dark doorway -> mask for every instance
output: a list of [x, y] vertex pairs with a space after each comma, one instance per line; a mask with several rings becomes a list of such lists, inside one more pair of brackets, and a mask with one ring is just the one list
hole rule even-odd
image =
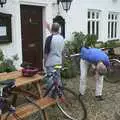
[[21, 10], [21, 25], [22, 41], [22, 50], [23, 58], [23, 62], [27, 62], [32, 63], [33, 66], [39, 68], [41, 71], [43, 67], [42, 63], [43, 55], [43, 33], [42, 16], [42, 7], [38, 6], [32, 6], [22, 5], [20, 6]]
[[65, 38], [65, 19], [61, 16], [57, 15], [53, 20], [53, 23], [56, 22], [60, 24], [61, 30], [60, 32], [63, 37]]

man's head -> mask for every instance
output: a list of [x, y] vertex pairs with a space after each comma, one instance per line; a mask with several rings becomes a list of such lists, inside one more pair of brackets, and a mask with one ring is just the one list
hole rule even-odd
[[98, 62], [97, 66], [96, 67], [96, 71], [97, 71], [99, 75], [105, 75], [107, 73], [107, 69], [103, 62]]
[[51, 28], [51, 32], [54, 33], [58, 33], [59, 31], [59, 27], [61, 26], [57, 23], [53, 23]]

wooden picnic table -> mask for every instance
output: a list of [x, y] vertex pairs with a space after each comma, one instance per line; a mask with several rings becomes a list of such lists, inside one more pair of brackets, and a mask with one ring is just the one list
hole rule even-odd
[[[21, 71], [14, 71], [16, 72], [5, 73], [1, 74], [3, 73], [0, 74], [0, 80], [13, 79], [15, 79], [15, 82], [16, 88], [20, 88], [28, 84], [32, 84], [32, 83], [36, 84], [38, 93], [39, 95], [39, 99], [36, 100], [36, 104], [38, 104], [41, 108], [44, 115], [45, 120], [48, 120], [48, 117], [46, 111], [45, 113], [45, 108], [56, 103], [54, 99], [46, 97], [47, 98], [42, 98], [40, 83], [40, 81], [43, 77], [43, 75], [37, 74], [32, 77], [23, 77], [21, 73]], [[18, 107], [18, 109], [16, 106], [16, 113], [21, 116], [24, 117], [28, 116], [33, 112], [37, 111], [37, 108], [34, 106], [30, 104], [26, 104], [28, 105], [23, 105], [22, 107]], [[12, 116], [8, 119], [10, 120], [14, 120], [16, 119]], [[6, 115], [2, 115], [2, 120], [4, 120], [5, 116]]]

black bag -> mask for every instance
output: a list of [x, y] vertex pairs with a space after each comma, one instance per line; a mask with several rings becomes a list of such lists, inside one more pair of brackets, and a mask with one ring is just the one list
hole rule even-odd
[[45, 44], [44, 52], [45, 54], [49, 54], [50, 50], [51, 42], [53, 35], [51, 35], [47, 37]]
[[13, 88], [15, 88], [15, 80], [13, 79], [10, 79], [6, 80], [1, 80], [0, 83], [0, 96], [7, 97], [11, 94]]

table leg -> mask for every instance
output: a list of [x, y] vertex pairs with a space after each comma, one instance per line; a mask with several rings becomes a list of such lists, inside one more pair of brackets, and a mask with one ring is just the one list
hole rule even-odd
[[38, 84], [36, 84], [39, 95], [40, 98], [42, 98], [42, 94], [39, 82], [36, 83]]
[[12, 104], [15, 108], [16, 106], [16, 102], [18, 97], [17, 93], [14, 93], [13, 96], [12, 100]]
[[[36, 83], [38, 91], [40, 98], [42, 98], [41, 88], [40, 87], [40, 83], [38, 81], [37, 84]], [[45, 120], [48, 120], [48, 116], [46, 111], [44, 110], [42, 110], [44, 117]]]

